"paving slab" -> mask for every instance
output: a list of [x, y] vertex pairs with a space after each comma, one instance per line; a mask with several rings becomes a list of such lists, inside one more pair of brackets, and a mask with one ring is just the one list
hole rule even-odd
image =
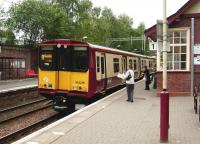
[[[148, 91], [144, 90], [144, 80], [136, 84], [135, 89], [134, 96], [135, 98], [133, 103], [127, 102], [126, 89], [124, 89], [117, 93], [104, 100], [89, 107], [85, 107], [84, 110], [81, 110], [72, 116], [67, 117], [56, 125], [50, 127], [40, 132], [33, 134], [35, 136], [30, 136], [21, 140], [15, 143], [26, 143], [45, 144], [49, 143], [54, 144], [160, 144], [160, 98], [156, 96], [156, 90], [152, 89]], [[198, 115], [196, 115], [193, 109], [193, 98], [189, 96], [184, 97], [180, 96], [178, 97], [170, 97], [170, 112], [169, 119], [170, 117], [169, 139], [168, 144], [200, 144], [200, 124], [198, 120]], [[53, 140], [48, 139], [50, 136]]]

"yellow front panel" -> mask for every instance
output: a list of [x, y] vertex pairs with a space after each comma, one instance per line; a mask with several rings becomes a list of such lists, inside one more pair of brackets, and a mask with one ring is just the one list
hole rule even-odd
[[63, 90], [70, 90], [70, 84], [71, 80], [70, 82], [71, 78], [70, 79], [71, 75], [70, 77], [71, 73], [72, 72], [63, 71], [59, 71], [59, 76], [58, 81], [59, 79], [59, 85], [58, 89]]
[[60, 71], [59, 74], [59, 89], [62, 90], [73, 91], [71, 90], [75, 91], [88, 92], [88, 80], [89, 80], [88, 76], [89, 72], [70, 72]]
[[44, 71], [40, 69], [39, 70], [39, 88], [52, 89], [57, 89], [57, 72], [55, 71]]

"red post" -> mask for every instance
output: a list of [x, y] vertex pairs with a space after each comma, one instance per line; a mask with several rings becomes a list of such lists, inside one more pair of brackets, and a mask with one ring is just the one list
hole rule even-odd
[[169, 93], [166, 91], [162, 91], [160, 94], [160, 142], [168, 142], [168, 137], [169, 121]]

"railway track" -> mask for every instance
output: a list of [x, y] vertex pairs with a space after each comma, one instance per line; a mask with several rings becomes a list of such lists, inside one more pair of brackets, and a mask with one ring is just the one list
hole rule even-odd
[[50, 101], [45, 98], [40, 97], [35, 100], [29, 101], [31, 102], [24, 103], [20, 105], [18, 105], [4, 109], [1, 109], [0, 112], [0, 124], [1, 124], [10, 120], [12, 120], [25, 115], [39, 110], [53, 105], [51, 101]]
[[[12, 131], [8, 133], [4, 133], [4, 135], [0, 137], [0, 143], [7, 144], [19, 139], [22, 137], [27, 135], [55, 121], [61, 118], [62, 116], [58, 113], [52, 110], [51, 106], [48, 106], [34, 112], [32, 112], [25, 116], [22, 121], [24, 123], [22, 127], [21, 125], [20, 128], [14, 130], [10, 130]], [[39, 117], [28, 124], [25, 122], [29, 121], [30, 117], [34, 117], [38, 116]], [[43, 115], [44, 113], [46, 113], [46, 115]], [[41, 118], [41, 114], [43, 116]], [[15, 121], [17, 121], [16, 119]], [[10, 126], [10, 123], [9, 124]]]
[[12, 107], [13, 107], [17, 104], [22, 103], [24, 103], [31, 100], [32, 99], [38, 97], [38, 94], [37, 87], [30, 87], [32, 88], [20, 89], [8, 91], [0, 92], [0, 110], [5, 109], [9, 106]]
[[25, 102], [20, 102], [14, 106], [9, 107], [1, 109], [0, 110], [0, 144], [3, 143], [3, 144], [10, 143], [23, 137], [24, 136], [29, 134], [53, 122], [73, 112], [69, 110], [69, 111], [63, 114], [61, 114], [53, 110], [53, 102], [43, 97], [37, 96], [39, 97], [37, 97]]

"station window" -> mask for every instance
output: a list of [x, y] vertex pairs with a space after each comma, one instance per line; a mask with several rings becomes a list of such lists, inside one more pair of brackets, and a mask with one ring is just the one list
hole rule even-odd
[[[189, 44], [188, 35], [189, 37], [188, 30], [186, 29], [184, 30], [171, 30], [170, 33], [170, 53], [167, 54], [167, 69], [170, 70], [187, 70], [187, 56], [188, 58], [187, 49], [189, 48]], [[160, 56], [160, 68], [162, 69], [163, 62], [162, 53]]]
[[118, 58], [114, 58], [113, 61], [114, 73], [120, 72], [119, 71], [119, 59]]

